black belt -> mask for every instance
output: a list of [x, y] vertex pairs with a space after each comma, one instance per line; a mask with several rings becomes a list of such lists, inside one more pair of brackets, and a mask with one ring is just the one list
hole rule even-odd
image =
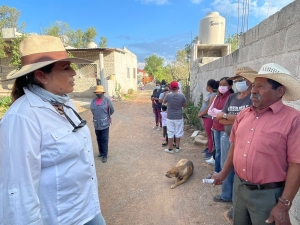
[[279, 182], [270, 183], [260, 184], [255, 184], [247, 182], [247, 181], [240, 178], [239, 178], [243, 184], [245, 186], [250, 190], [259, 190], [270, 189], [274, 189], [282, 187], [286, 186], [285, 185], [285, 181]]

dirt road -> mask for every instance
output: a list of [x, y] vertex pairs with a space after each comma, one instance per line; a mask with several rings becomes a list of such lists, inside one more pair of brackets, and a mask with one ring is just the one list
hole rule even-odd
[[[183, 151], [173, 154], [164, 153], [161, 143], [162, 131], [153, 130], [154, 119], [149, 99], [150, 91], [139, 91], [138, 95], [134, 100], [114, 102], [115, 110], [113, 117], [113, 122], [110, 131], [108, 163], [102, 163], [101, 158], [98, 158], [97, 145], [91, 119], [91, 114], [88, 109], [80, 114], [89, 121], [88, 125], [92, 133], [96, 165], [98, 177], [100, 198], [102, 212], [108, 225], [209, 225], [213, 224], [222, 225], [228, 225], [233, 224], [225, 219], [224, 215], [231, 205], [227, 203], [216, 203], [212, 201], [213, 196], [220, 193], [220, 187], [213, 187], [209, 184], [202, 184], [202, 179], [213, 171], [213, 167], [206, 164], [202, 158], [201, 151], [204, 147], [195, 146], [190, 140], [191, 133], [186, 133], [181, 145]], [[174, 189], [169, 189], [176, 179], [165, 177], [166, 172], [182, 158], [192, 159], [195, 168], [194, 173], [186, 183]]]

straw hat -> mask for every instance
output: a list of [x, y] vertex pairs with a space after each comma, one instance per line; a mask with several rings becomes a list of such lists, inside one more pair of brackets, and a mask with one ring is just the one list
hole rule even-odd
[[236, 75], [227, 79], [228, 80], [234, 80], [239, 77], [241, 77], [240, 74], [242, 73], [257, 74], [258, 72], [249, 67], [240, 67], [242, 68], [237, 68], [235, 74]]
[[286, 101], [292, 101], [300, 99], [300, 83], [297, 79], [292, 76], [288, 70], [277, 64], [273, 63], [270, 63], [263, 65], [259, 71], [258, 74], [248, 73], [242, 73], [239, 75], [247, 79], [252, 82], [254, 82], [255, 78], [258, 77], [267, 78], [276, 81], [284, 86], [285, 86], [286, 90], [285, 94], [283, 95], [282, 99]]
[[97, 93], [98, 92], [105, 93], [105, 90], [103, 86], [99, 85], [95, 87], [97, 88], [92, 92]]
[[84, 63], [88, 64], [92, 62], [91, 61], [79, 58], [70, 58], [62, 43], [60, 38], [52, 36], [45, 36], [33, 35], [35, 36], [30, 36], [26, 38], [20, 43], [19, 50], [20, 53], [22, 66], [20, 70], [15, 70], [10, 73], [9, 74], [6, 80], [14, 79], [25, 75], [43, 67], [58, 61], [68, 61], [79, 64]]

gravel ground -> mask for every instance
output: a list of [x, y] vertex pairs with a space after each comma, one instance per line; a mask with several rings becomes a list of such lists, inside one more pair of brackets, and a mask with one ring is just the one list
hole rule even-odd
[[[202, 179], [213, 171], [213, 167], [204, 162], [201, 152], [203, 148], [193, 144], [190, 136], [193, 132], [186, 132], [181, 144], [183, 151], [173, 154], [164, 153], [161, 143], [162, 131], [153, 130], [154, 122], [150, 99], [151, 90], [139, 91], [135, 99], [113, 102], [115, 109], [115, 113], [112, 117], [114, 122], [110, 128], [109, 153], [107, 163], [102, 163], [101, 158], [97, 157], [98, 153], [94, 130], [91, 122], [92, 115], [88, 109], [91, 99], [74, 99], [75, 104], [81, 113], [82, 117], [88, 120], [88, 125], [91, 131], [93, 141], [95, 158], [98, 177], [100, 199], [102, 212], [108, 225], [193, 225], [197, 224], [204, 225], [228, 225], [233, 224], [224, 217], [230, 207], [231, 203], [217, 203], [213, 202], [213, 196], [220, 193], [220, 187], [214, 187], [210, 184], [202, 184]], [[195, 168], [194, 173], [185, 184], [181, 185], [174, 189], [169, 189], [176, 179], [165, 177], [166, 172], [182, 158], [190, 159], [193, 163]]]

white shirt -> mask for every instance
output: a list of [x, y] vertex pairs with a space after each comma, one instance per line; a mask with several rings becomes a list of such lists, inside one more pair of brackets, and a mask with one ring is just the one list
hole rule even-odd
[[167, 126], [167, 112], [165, 111], [163, 111], [159, 114], [161, 114], [162, 124], [162, 126]]
[[[0, 224], [11, 225], [21, 225], [25, 224], [36, 225], [54, 225], [58, 224], [67, 225], [83, 224], [94, 218], [100, 211], [100, 207], [91, 136], [87, 125], [72, 133], [73, 127], [64, 116], [58, 114], [54, 107], [31, 92], [25, 89], [25, 95], [19, 98], [8, 110], [0, 122]], [[73, 120], [75, 124], [79, 124], [79, 120], [70, 109], [64, 107], [66, 114]], [[75, 109], [74, 105], [70, 101], [65, 103]]]

